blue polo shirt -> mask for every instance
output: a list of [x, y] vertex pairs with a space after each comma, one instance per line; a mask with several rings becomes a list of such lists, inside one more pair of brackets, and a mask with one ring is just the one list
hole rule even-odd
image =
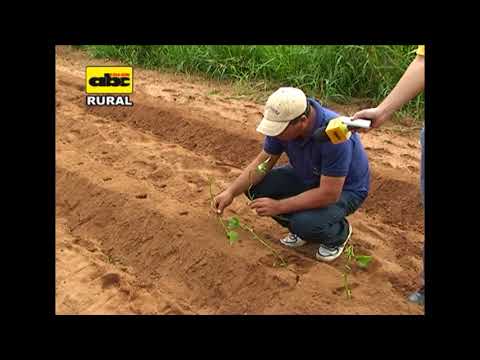
[[314, 187], [319, 185], [321, 175], [336, 177], [347, 176], [342, 191], [351, 191], [365, 198], [369, 192], [370, 174], [367, 155], [357, 133], [353, 133], [347, 141], [337, 144], [333, 144], [329, 142], [317, 143], [311, 137], [315, 130], [323, 126], [330, 120], [340, 115], [324, 107], [313, 98], [308, 98], [309, 103], [316, 109], [316, 116], [312, 130], [309, 136], [304, 139], [281, 141], [273, 137], [265, 136], [264, 149], [268, 154], [279, 155], [286, 151], [291, 166], [307, 187]]

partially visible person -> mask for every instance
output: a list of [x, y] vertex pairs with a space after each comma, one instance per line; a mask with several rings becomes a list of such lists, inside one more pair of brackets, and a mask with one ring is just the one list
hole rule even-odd
[[[353, 115], [353, 119], [361, 118], [372, 120], [371, 129], [377, 128], [390, 119], [394, 113], [424, 90], [425, 82], [425, 77], [424, 73], [425, 65], [425, 45], [420, 45], [417, 49], [416, 56], [390, 94], [383, 100], [381, 104], [376, 107], [359, 111]], [[420, 183], [422, 202], [424, 204], [424, 144], [425, 128], [422, 128], [420, 135], [421, 149], [421, 170]], [[422, 270], [421, 279], [421, 287], [409, 296], [409, 301], [423, 305], [424, 303], [424, 290], [425, 286], [424, 273]]]

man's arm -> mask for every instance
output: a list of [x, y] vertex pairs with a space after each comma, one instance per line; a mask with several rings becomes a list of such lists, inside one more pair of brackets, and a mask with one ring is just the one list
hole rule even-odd
[[280, 203], [281, 213], [287, 213], [316, 208], [322, 208], [337, 202], [340, 197], [345, 179], [347, 177], [341, 177], [321, 176], [319, 188], [309, 190], [295, 196], [281, 200]]
[[[255, 185], [262, 180], [265, 175], [276, 163], [281, 155], [271, 155], [263, 150], [243, 171], [239, 177], [225, 190], [218, 195], [214, 197], [212, 205], [214, 212], [215, 210], [218, 214], [222, 214], [224, 209], [230, 205], [235, 197], [247, 191], [251, 184]], [[270, 158], [270, 159], [266, 165], [264, 173], [256, 171], [257, 166], [265, 161]]]
[[[272, 155], [262, 150], [260, 154], [246, 167], [238, 178], [229, 186], [227, 190], [235, 197], [247, 191], [251, 184], [251, 179], [254, 185], [260, 182], [268, 171], [270, 171], [277, 162], [280, 156], [281, 155]], [[255, 171], [258, 165], [267, 160], [270, 157], [265, 173], [260, 173], [257, 171]]]

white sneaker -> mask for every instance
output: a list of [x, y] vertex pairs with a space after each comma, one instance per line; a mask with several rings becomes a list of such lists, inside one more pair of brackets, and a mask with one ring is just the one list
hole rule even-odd
[[408, 298], [409, 301], [420, 305], [424, 305], [424, 296], [425, 298], [424, 291], [424, 286], [422, 286], [419, 290], [411, 294], [410, 295]]
[[281, 243], [287, 246], [292, 247], [299, 247], [305, 245], [307, 242], [302, 239], [296, 235], [292, 233], [289, 233], [286, 237], [280, 240]]
[[347, 237], [343, 244], [337, 247], [329, 247], [321, 244], [315, 255], [318, 260], [326, 262], [330, 262], [334, 260], [339, 257], [342, 253], [347, 243], [351, 237], [353, 231], [351, 226], [348, 222], [349, 230], [349, 232]]

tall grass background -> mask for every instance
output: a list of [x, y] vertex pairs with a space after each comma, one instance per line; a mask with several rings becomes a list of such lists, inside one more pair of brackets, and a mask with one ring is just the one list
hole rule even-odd
[[[154, 45], [150, 46], [140, 45], [88, 45], [81, 47], [94, 57], [119, 60], [126, 64], [140, 66], [149, 69], [167, 70], [182, 73], [203, 75], [214, 79], [232, 81], [233, 83], [265, 91], [273, 90], [280, 86], [293, 86], [302, 88], [307, 94], [316, 96], [324, 101], [332, 101], [345, 104], [357, 99], [371, 100], [372, 105], [378, 104], [391, 91], [415, 56], [416, 45], [262, 45], [255, 46], [231, 45]], [[399, 115], [412, 117], [417, 120], [424, 120], [424, 97], [422, 93], [402, 109]]]

